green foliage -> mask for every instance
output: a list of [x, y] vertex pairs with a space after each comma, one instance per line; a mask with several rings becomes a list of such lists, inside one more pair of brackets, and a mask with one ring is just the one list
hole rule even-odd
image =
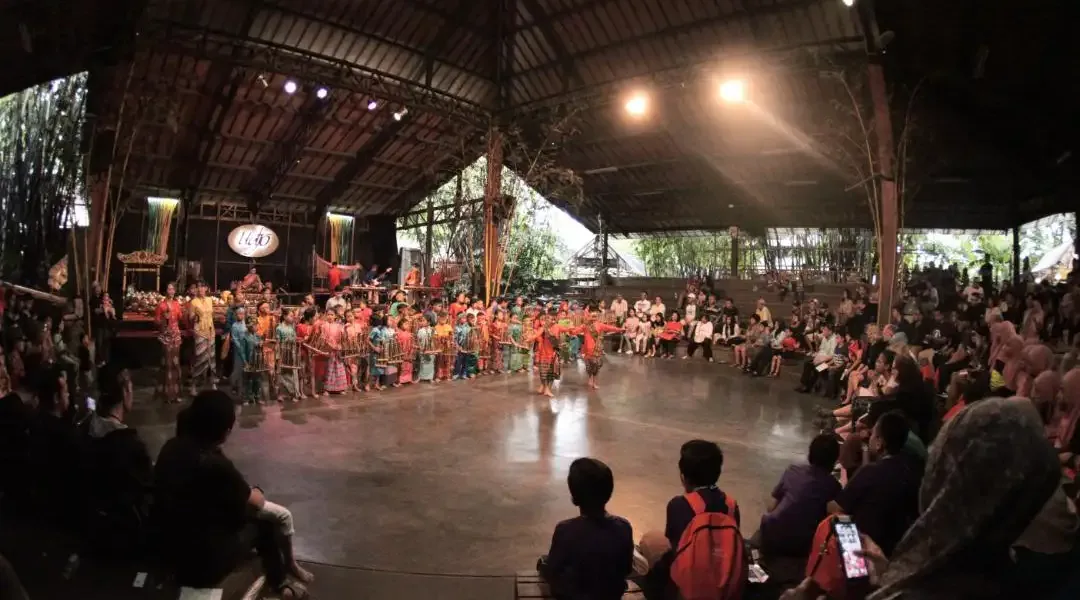
[[86, 99], [86, 74], [82, 73], [36, 86], [0, 99], [0, 274], [7, 278], [31, 284], [44, 284], [49, 266], [64, 254], [73, 207], [77, 200], [85, 197], [82, 157], [80, 150]]
[[[482, 275], [483, 221], [482, 201], [485, 186], [487, 165], [486, 157], [481, 157], [423, 200], [409, 215], [399, 220], [398, 227], [414, 227], [400, 233], [423, 249], [427, 240], [427, 210], [433, 207], [435, 225], [431, 228], [432, 259], [459, 262], [463, 265], [462, 286], [468, 286], [471, 280], [479, 281]], [[563, 276], [562, 259], [568, 252], [551, 225], [542, 219], [542, 213], [549, 203], [515, 172], [504, 166], [501, 187], [504, 195], [515, 199], [509, 230], [501, 236], [505, 243], [506, 263], [503, 272], [503, 294], [527, 294], [535, 290], [538, 281]]]

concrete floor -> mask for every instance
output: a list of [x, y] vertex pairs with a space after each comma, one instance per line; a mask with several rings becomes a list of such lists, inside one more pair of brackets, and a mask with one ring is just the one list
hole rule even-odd
[[[663, 528], [665, 502], [680, 491], [677, 463], [679, 445], [692, 437], [716, 440], [726, 455], [720, 485], [740, 502], [745, 535], [753, 533], [772, 487], [787, 464], [802, 460], [811, 437], [814, 400], [791, 392], [792, 380], [747, 379], [728, 366], [700, 361], [666, 361], [609, 356], [598, 392], [586, 392], [583, 368], [567, 368], [554, 400], [536, 397], [530, 375], [484, 377], [470, 382], [415, 385], [380, 393], [306, 401], [289, 407], [246, 408], [225, 450], [251, 481], [265, 489], [269, 498], [292, 508], [297, 525], [297, 552], [306, 560], [353, 569], [394, 572], [374, 578], [408, 574], [481, 576], [505, 577], [532, 566], [537, 555], [546, 551], [555, 522], [576, 515], [564, 483], [570, 461], [585, 455], [601, 458], [615, 471], [615, 493], [608, 510], [631, 520], [637, 537], [646, 530]], [[132, 418], [154, 453], [172, 432], [175, 409], [146, 404], [138, 408]]]

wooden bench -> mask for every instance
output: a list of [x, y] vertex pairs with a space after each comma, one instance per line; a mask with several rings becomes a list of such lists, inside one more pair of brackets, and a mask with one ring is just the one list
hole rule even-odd
[[[536, 571], [523, 571], [516, 574], [515, 579], [515, 598], [519, 600], [537, 600], [553, 598], [547, 585]], [[627, 589], [623, 596], [624, 600], [644, 600], [644, 594], [637, 584], [628, 580]]]

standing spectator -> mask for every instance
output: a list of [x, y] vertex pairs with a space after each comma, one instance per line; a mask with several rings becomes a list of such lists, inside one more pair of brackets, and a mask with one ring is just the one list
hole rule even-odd
[[639, 316], [643, 314], [646, 315], [650, 315], [651, 304], [648, 299], [648, 296], [646, 292], [642, 292], [638, 301], [635, 302], [634, 307], [635, 312], [639, 313]]

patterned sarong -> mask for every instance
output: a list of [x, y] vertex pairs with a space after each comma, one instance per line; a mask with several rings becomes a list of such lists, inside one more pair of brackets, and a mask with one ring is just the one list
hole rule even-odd
[[561, 364], [558, 356], [554, 356], [549, 361], [538, 361], [539, 375], [541, 382], [547, 385], [561, 378]]

